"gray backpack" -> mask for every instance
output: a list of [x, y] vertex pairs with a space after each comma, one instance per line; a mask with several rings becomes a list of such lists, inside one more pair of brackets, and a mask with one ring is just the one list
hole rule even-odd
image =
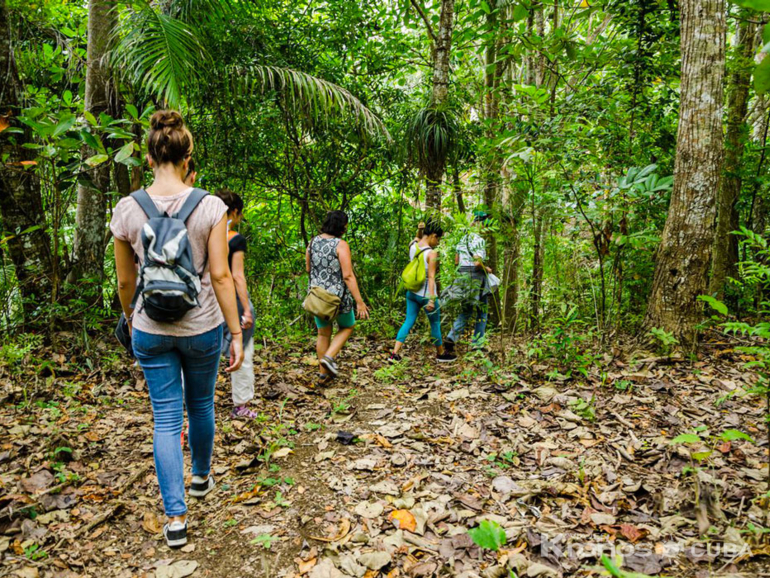
[[142, 231], [142, 241], [144, 249], [144, 261], [139, 272], [139, 281], [132, 303], [133, 309], [140, 295], [143, 299], [142, 307], [150, 319], [160, 322], [171, 322], [178, 321], [191, 309], [199, 305], [197, 297], [201, 290], [200, 274], [195, 270], [192, 250], [186, 225], [186, 221], [200, 202], [208, 196], [208, 192], [200, 189], [193, 189], [177, 214], [170, 216], [160, 212], [147, 192], [143, 189], [130, 194], [150, 219], [144, 224]]

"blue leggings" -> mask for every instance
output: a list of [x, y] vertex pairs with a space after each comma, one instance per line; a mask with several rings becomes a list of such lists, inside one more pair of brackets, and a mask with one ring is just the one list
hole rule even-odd
[[[421, 309], [428, 305], [430, 299], [418, 295], [410, 291], [406, 291], [406, 318], [396, 337], [397, 342], [404, 343], [407, 337], [415, 323]], [[443, 345], [440, 324], [440, 307], [438, 299], [435, 302], [435, 309], [431, 312], [426, 312], [430, 325], [434, 345], [439, 346]]]

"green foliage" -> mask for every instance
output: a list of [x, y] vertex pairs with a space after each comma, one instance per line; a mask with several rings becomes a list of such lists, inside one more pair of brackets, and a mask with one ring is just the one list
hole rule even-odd
[[468, 530], [468, 533], [475, 544], [484, 549], [496, 551], [506, 544], [507, 541], [505, 532], [501, 526], [496, 522], [488, 520], [484, 520], [476, 527]]
[[658, 345], [659, 351], [664, 355], [670, 355], [673, 346], [677, 345], [680, 343], [672, 333], [659, 328], [652, 328], [648, 334], [655, 339]]

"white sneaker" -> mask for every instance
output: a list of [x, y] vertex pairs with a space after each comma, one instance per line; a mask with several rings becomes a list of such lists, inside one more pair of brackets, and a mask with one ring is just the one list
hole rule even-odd
[[167, 545], [171, 548], [178, 548], [187, 544], [187, 522], [179, 522], [166, 523], [163, 528], [163, 534], [166, 540]]
[[203, 498], [215, 488], [215, 482], [212, 475], [210, 475], [206, 478], [198, 476], [193, 476], [189, 492], [190, 497]]

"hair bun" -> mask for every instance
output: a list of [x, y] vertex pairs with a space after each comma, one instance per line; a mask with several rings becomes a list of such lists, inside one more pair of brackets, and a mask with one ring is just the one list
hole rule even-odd
[[160, 110], [153, 114], [150, 120], [150, 125], [153, 130], [161, 130], [165, 128], [176, 129], [180, 129], [184, 127], [184, 121], [180, 113], [174, 110]]

